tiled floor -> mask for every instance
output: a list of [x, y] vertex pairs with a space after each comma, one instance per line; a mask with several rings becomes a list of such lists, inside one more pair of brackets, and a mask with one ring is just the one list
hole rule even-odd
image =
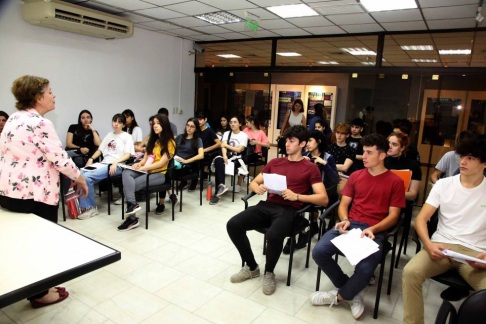
[[[244, 208], [238, 193], [233, 204], [229, 191], [220, 204], [211, 207], [205, 199], [200, 207], [198, 191], [191, 193], [184, 192], [183, 213], [175, 212], [176, 220], [171, 222], [170, 207], [161, 215], [150, 214], [149, 230], [145, 230], [145, 213], [140, 213], [141, 226], [129, 232], [117, 232], [116, 227], [121, 223], [121, 206], [113, 207], [111, 216], [107, 216], [106, 195], [97, 199], [101, 215], [85, 221], [68, 219], [60, 224], [123, 252], [121, 261], [63, 284], [71, 294], [67, 301], [40, 309], [32, 309], [27, 301], [22, 301], [0, 310], [0, 324], [11, 323], [158, 323], [266, 323], [356, 323], [347, 305], [340, 305], [332, 308], [311, 306], [308, 298], [315, 288], [317, 267], [311, 259], [309, 268], [305, 268], [305, 251], [297, 251], [294, 260], [291, 287], [285, 286], [288, 264], [288, 256], [282, 255], [276, 268], [277, 290], [272, 296], [266, 296], [261, 291], [262, 280], [258, 278], [239, 284], [230, 284], [229, 277], [240, 269], [241, 261], [226, 232], [226, 221]], [[377, 285], [368, 287], [365, 294], [366, 310], [359, 323], [398, 323], [402, 321], [401, 273], [404, 265], [414, 253], [415, 245], [410, 240], [408, 256], [402, 256], [399, 269], [394, 270], [392, 295], [382, 294], [378, 320], [373, 320], [372, 315]], [[433, 323], [441, 302], [439, 295], [445, 286], [428, 280], [423, 287], [426, 300], [426, 323]], [[258, 233], [249, 231], [248, 235], [258, 262], [264, 264], [262, 250], [263, 236]], [[321, 291], [334, 288], [326, 276], [321, 276]], [[352, 268], [345, 258], [340, 258], [340, 264], [351, 274]], [[388, 271], [385, 271], [384, 288], [388, 281]], [[253, 197], [251, 203], [255, 204], [259, 197]]]

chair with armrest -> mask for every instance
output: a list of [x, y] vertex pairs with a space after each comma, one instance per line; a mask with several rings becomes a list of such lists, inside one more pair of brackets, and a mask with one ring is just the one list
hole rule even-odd
[[395, 265], [395, 268], [398, 268], [398, 264], [400, 260], [400, 256], [403, 247], [403, 254], [407, 254], [406, 253], [408, 238], [410, 231], [411, 223], [412, 219], [413, 209], [417, 204], [419, 197], [418, 193], [417, 196], [415, 200], [413, 201], [407, 201], [406, 208], [401, 211], [405, 214], [404, 215], [403, 230], [399, 248], [397, 254]]
[[[265, 147], [262, 147], [262, 150], [261, 155], [252, 155], [257, 158], [256, 160], [252, 160], [248, 161], [247, 166], [249, 172], [251, 166], [252, 168], [253, 166], [253, 178], [257, 177], [256, 176], [256, 170], [258, 166], [265, 166], [268, 162], [268, 151], [269, 149]], [[250, 184], [249, 177], [250, 176], [248, 173], [247, 186], [247, 194], [249, 194], [249, 182]], [[250, 143], [249, 146], [251, 145]]]
[[[289, 259], [289, 264], [287, 280], [287, 286], [290, 286], [293, 257], [293, 252], [295, 244], [295, 236], [309, 226], [309, 222], [304, 216], [306, 212], [311, 212], [313, 205], [307, 203], [302, 209], [296, 211], [295, 215], [293, 219], [292, 232], [287, 235], [291, 240], [291, 247]], [[266, 255], [266, 233], [269, 228], [261, 228], [255, 230], [265, 235], [264, 236], [263, 254]], [[248, 207], [248, 200], [257, 194], [251, 191], [250, 193], [241, 198], [245, 205], [245, 211]], [[306, 263], [306, 268], [308, 268], [309, 255], [308, 253]], [[309, 218], [311, 217], [309, 214]]]
[[447, 318], [449, 318], [448, 324], [470, 324], [468, 323], [482, 324], [486, 324], [486, 317], [484, 314], [484, 305], [486, 305], [486, 290], [482, 290], [471, 295], [462, 303], [458, 312], [455, 308], [448, 300], [444, 300], [438, 312], [435, 324], [443, 324], [447, 323]]

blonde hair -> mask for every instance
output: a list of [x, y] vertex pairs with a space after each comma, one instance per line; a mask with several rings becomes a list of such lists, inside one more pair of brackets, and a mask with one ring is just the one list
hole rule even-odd
[[49, 83], [49, 80], [41, 77], [25, 75], [16, 79], [13, 83], [11, 90], [17, 101], [15, 105], [18, 110], [25, 110], [34, 107], [38, 99], [43, 96], [45, 90]]

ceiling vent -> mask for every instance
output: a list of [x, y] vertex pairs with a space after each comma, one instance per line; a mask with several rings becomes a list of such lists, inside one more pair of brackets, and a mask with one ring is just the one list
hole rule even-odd
[[34, 25], [100, 38], [108, 39], [123, 38], [127, 38], [133, 36], [133, 23], [128, 19], [83, 7], [57, 0], [25, 0], [22, 6], [22, 18], [27, 22]]

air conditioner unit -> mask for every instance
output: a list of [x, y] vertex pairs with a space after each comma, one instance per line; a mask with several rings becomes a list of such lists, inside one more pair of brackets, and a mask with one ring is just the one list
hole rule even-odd
[[133, 23], [128, 19], [109, 14], [57, 0], [24, 0], [22, 7], [22, 17], [26, 22], [35, 25], [95, 37], [107, 39], [122, 38], [127, 38], [133, 36]]

